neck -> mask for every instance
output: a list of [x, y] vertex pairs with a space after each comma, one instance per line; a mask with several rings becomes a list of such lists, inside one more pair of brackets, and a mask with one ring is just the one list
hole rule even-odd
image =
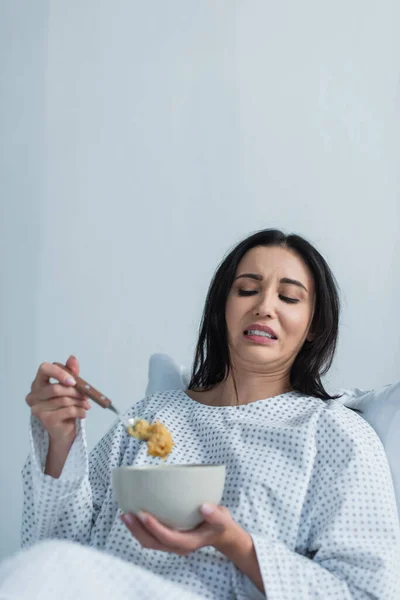
[[235, 370], [229, 373], [227, 378], [212, 390], [212, 401], [218, 404], [223, 405], [247, 404], [255, 401], [270, 398], [292, 390], [290, 379], [288, 374], [261, 374]]

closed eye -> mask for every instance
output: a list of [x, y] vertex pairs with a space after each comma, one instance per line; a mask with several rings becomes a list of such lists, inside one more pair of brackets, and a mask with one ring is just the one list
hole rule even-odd
[[280, 299], [287, 303], [292, 303], [292, 304], [300, 302], [299, 301], [299, 299], [295, 299], [280, 295]]
[[[256, 294], [259, 292], [256, 290], [249, 290], [239, 289], [238, 291], [238, 295], [241, 296], [251, 296]], [[299, 299], [295, 299], [281, 295], [279, 297], [283, 302], [294, 304], [299, 302]]]

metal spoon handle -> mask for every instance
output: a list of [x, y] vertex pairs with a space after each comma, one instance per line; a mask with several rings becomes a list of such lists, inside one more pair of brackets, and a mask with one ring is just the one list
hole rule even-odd
[[108, 408], [118, 415], [119, 415], [119, 411], [113, 406], [111, 400], [105, 396], [105, 395], [95, 388], [82, 378], [78, 376], [65, 366], [63, 364], [56, 362], [52, 363], [61, 368], [65, 371], [69, 373], [75, 380], [77, 382], [75, 387], [78, 392], [87, 396], [103, 408]]

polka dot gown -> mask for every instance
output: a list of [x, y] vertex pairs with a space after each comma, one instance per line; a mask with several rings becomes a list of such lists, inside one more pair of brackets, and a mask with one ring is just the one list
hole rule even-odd
[[[221, 504], [229, 508], [235, 520], [252, 535], [268, 600], [314, 599], [333, 600], [399, 600], [400, 544], [399, 525], [392, 482], [384, 450], [375, 432], [361, 417], [336, 401], [326, 402], [294, 392], [240, 406], [210, 407], [194, 401], [181, 390], [157, 393], [141, 401], [127, 412], [126, 416], [138, 415], [150, 421], [159, 420], [173, 433], [175, 448], [167, 460], [168, 464], [201, 463], [226, 465], [226, 483]], [[157, 459], [147, 456], [147, 445], [127, 435], [120, 423], [116, 423], [88, 456], [83, 420], [76, 423], [78, 433], [59, 480], [43, 474], [49, 438], [37, 418], [31, 417], [31, 452], [23, 469], [24, 501], [22, 544], [26, 548], [38, 541], [53, 538], [78, 542], [117, 557], [112, 573], [120, 566], [121, 578], [127, 580], [127, 567], [144, 586], [166, 579], [179, 596], [190, 598], [190, 594], [220, 600], [235, 598], [257, 600], [264, 597], [247, 577], [227, 558], [211, 547], [203, 548], [185, 557], [142, 548], [119, 519], [120, 511], [113, 496], [110, 471], [116, 466], [158, 464]], [[152, 600], [171, 598], [161, 586], [158, 594], [154, 591]], [[116, 589], [113, 598], [125, 598]], [[140, 599], [146, 595], [131, 595]]]

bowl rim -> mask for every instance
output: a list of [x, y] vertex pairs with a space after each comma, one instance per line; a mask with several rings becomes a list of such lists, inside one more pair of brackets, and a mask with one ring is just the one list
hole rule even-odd
[[131, 472], [142, 472], [160, 470], [164, 472], [172, 470], [191, 470], [194, 468], [204, 468], [208, 470], [218, 468], [216, 469], [226, 468], [225, 464], [162, 464], [160, 465], [123, 465], [113, 468], [112, 471], [118, 471], [116, 470]]

